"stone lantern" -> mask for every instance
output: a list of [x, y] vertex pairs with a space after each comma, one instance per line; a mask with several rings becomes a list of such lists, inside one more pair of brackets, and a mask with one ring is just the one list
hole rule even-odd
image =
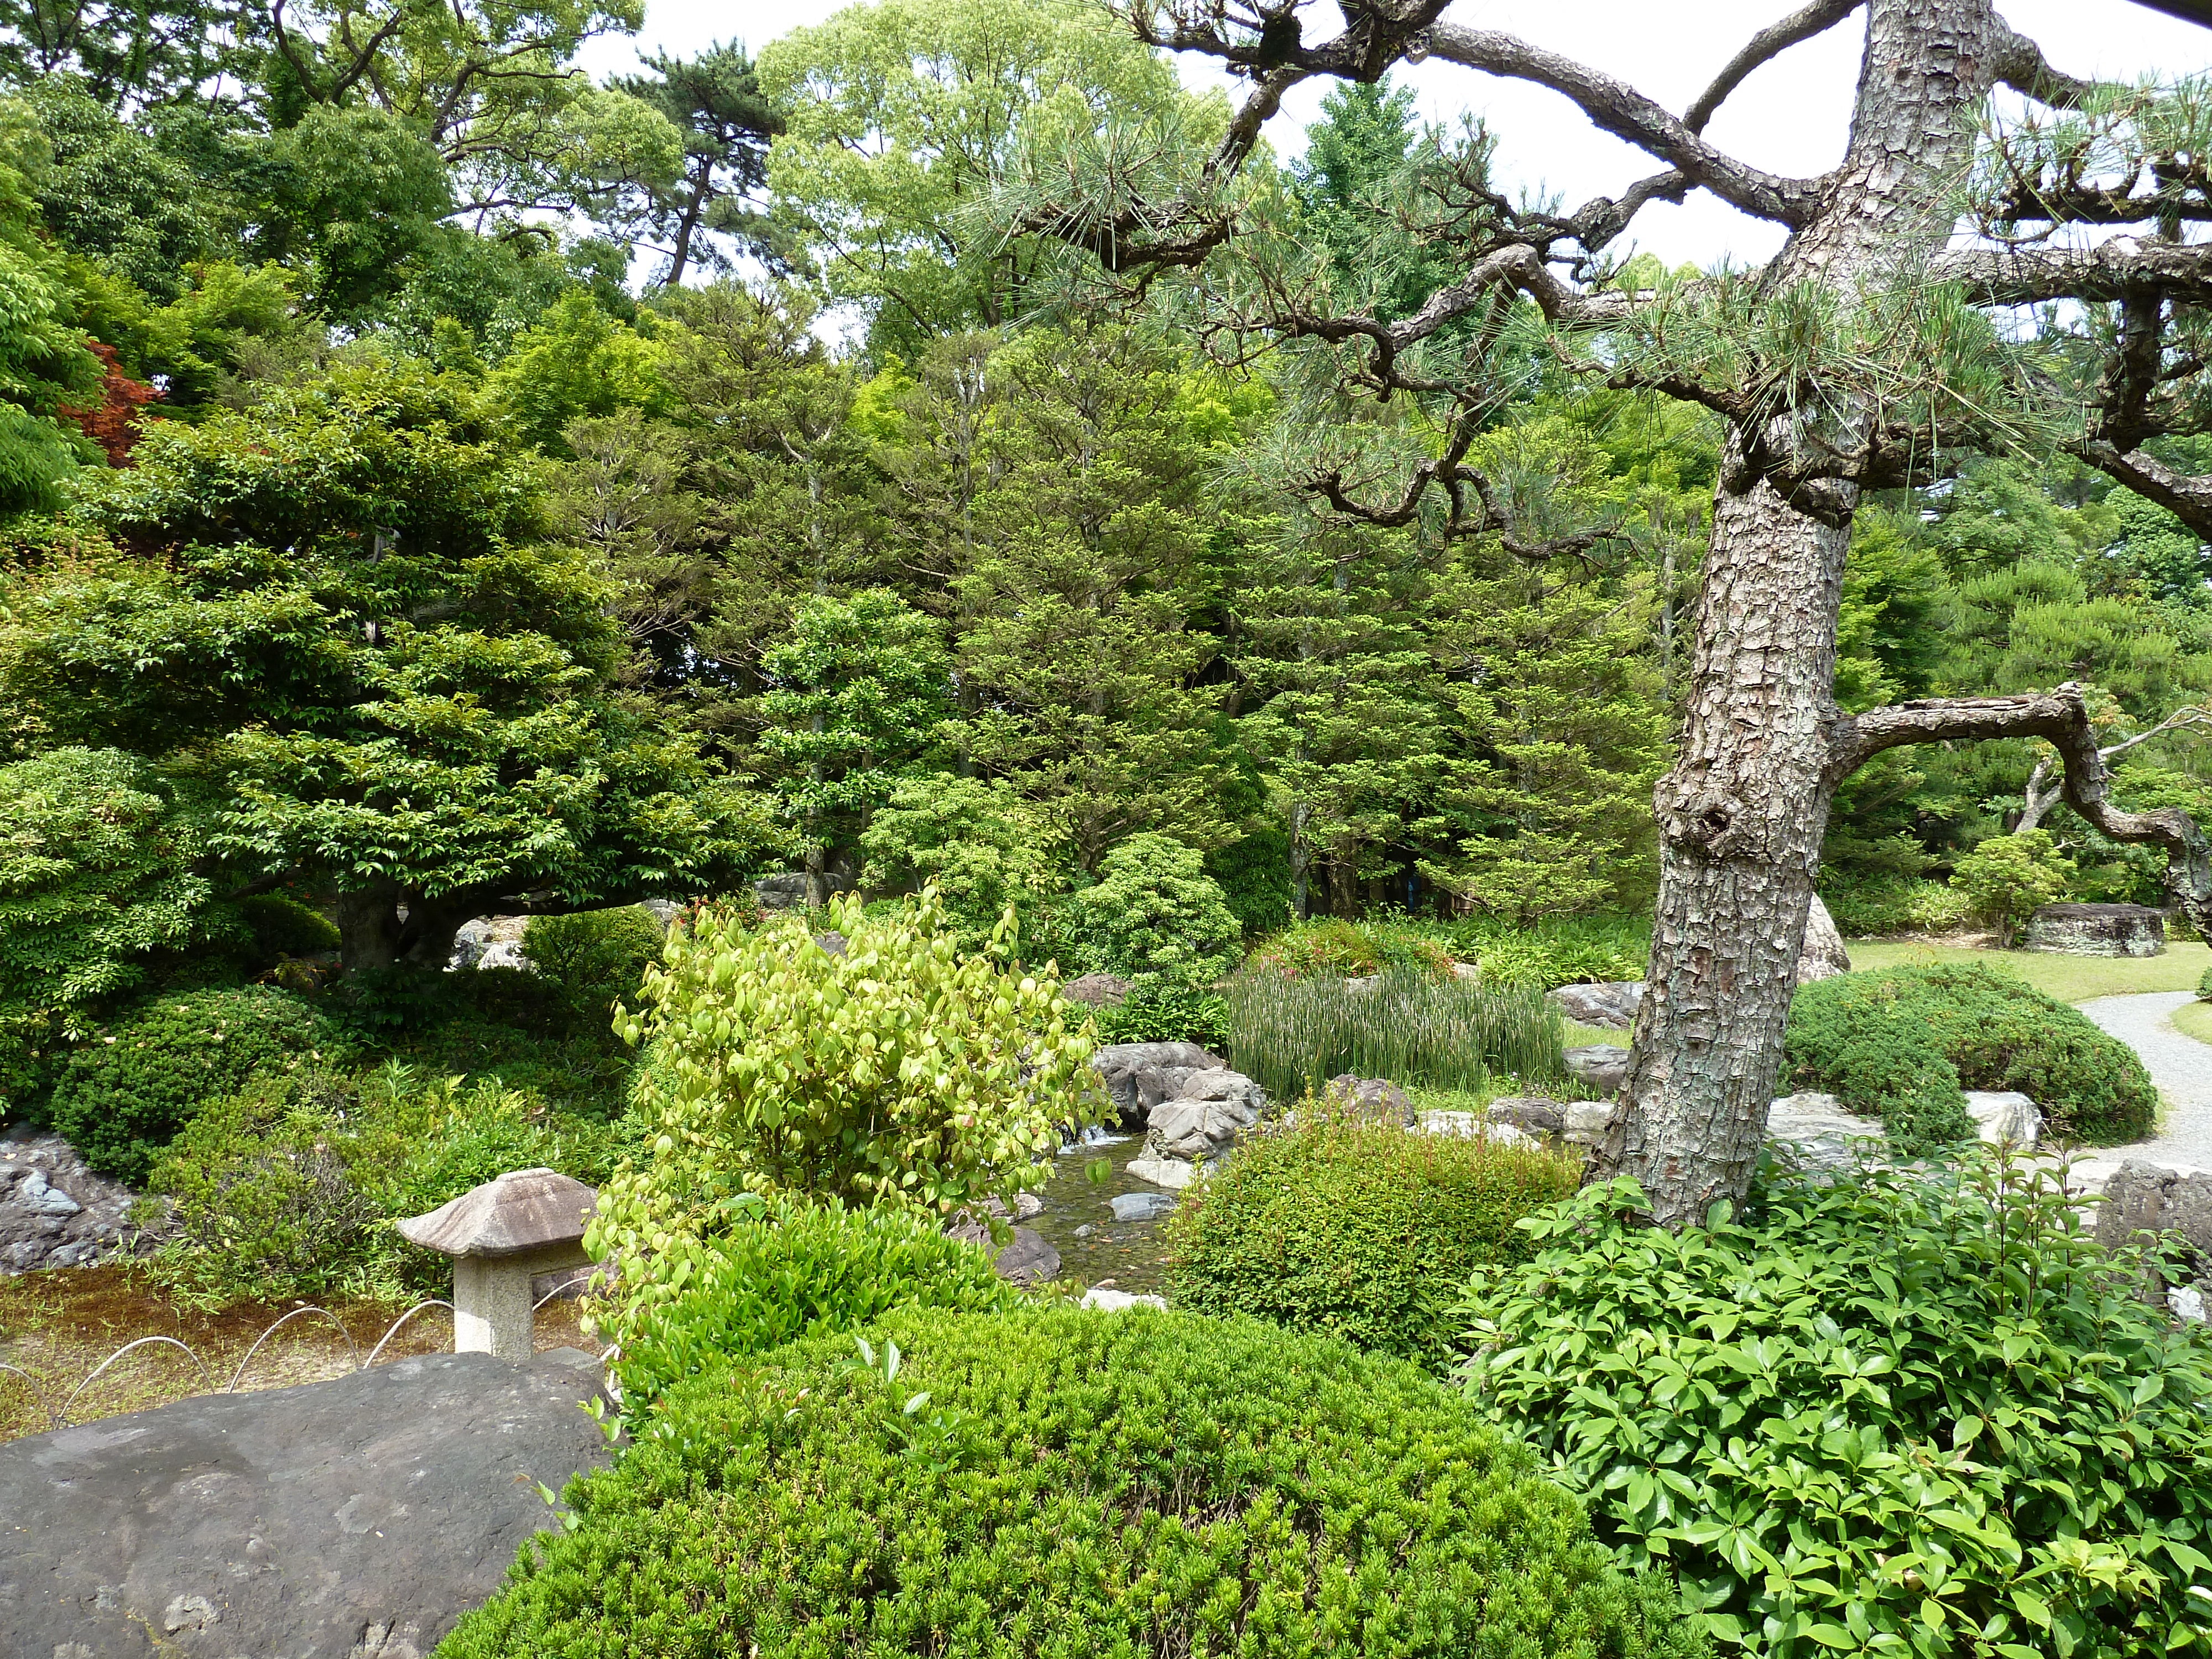
[[488, 1352], [509, 1359], [528, 1360], [533, 1353], [534, 1275], [591, 1265], [582, 1245], [585, 1227], [596, 1202], [596, 1189], [549, 1169], [534, 1168], [501, 1176], [427, 1214], [396, 1223], [403, 1237], [454, 1259], [454, 1352]]

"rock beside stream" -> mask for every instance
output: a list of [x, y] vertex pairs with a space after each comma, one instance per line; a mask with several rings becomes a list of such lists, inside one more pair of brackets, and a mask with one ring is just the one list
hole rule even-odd
[[91, 1172], [65, 1139], [19, 1125], [0, 1136], [0, 1277], [41, 1268], [88, 1265], [111, 1257], [142, 1252], [157, 1242], [132, 1225], [130, 1215], [139, 1196], [119, 1183]]

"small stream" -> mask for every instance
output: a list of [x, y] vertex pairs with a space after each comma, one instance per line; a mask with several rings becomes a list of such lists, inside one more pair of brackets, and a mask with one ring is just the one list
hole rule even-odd
[[[1144, 1136], [1139, 1133], [1103, 1136], [1091, 1144], [1066, 1151], [1054, 1159], [1052, 1180], [1038, 1192], [1046, 1209], [1025, 1223], [1060, 1253], [1060, 1282], [1088, 1288], [1110, 1279], [1114, 1289], [1133, 1292], [1162, 1292], [1165, 1278], [1164, 1231], [1167, 1220], [1123, 1223], [1114, 1221], [1109, 1200], [1126, 1193], [1160, 1193], [1163, 1189], [1128, 1174], [1127, 1165], [1140, 1154]], [[1085, 1167], [1103, 1157], [1112, 1164], [1112, 1176], [1103, 1185], [1091, 1184]]]

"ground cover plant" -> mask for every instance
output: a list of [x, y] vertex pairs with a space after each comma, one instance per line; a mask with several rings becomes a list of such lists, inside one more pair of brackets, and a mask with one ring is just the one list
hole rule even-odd
[[866, 1339], [828, 1337], [726, 1365], [678, 1387], [634, 1425], [635, 1444], [611, 1471], [570, 1486], [570, 1526], [528, 1547], [503, 1591], [459, 1625], [440, 1650], [447, 1659], [738, 1652], [774, 1659], [846, 1650], [966, 1658], [1238, 1653], [1256, 1659], [1338, 1651], [1392, 1659], [1498, 1651], [1588, 1659], [1686, 1659], [1694, 1650], [1662, 1581], [1619, 1577], [1593, 1542], [1576, 1500], [1535, 1474], [1527, 1454], [1413, 1365], [1250, 1322], [1042, 1310], [1012, 1315], [898, 1316]]
[[1239, 974], [1228, 987], [1230, 1062], [1281, 1100], [1321, 1092], [1331, 1078], [1345, 1073], [1460, 1090], [1480, 1090], [1496, 1074], [1510, 1074], [1534, 1087], [1559, 1076], [1562, 1027], [1559, 1014], [1535, 988], [1505, 989], [1419, 974], [1383, 972], [1370, 984], [1352, 984], [1335, 975], [1289, 978], [1262, 965]]
[[1880, 1115], [1893, 1144], [1915, 1150], [1969, 1134], [1960, 1090], [2019, 1090], [2039, 1103], [2057, 1133], [2094, 1145], [2121, 1144], [2148, 1134], [2156, 1117], [2158, 1094], [2140, 1060], [2125, 1044], [2098, 1030], [2085, 1016], [1999, 969], [1973, 964], [1941, 964], [1841, 975], [1802, 988], [1791, 1006], [1786, 1042], [1789, 1075], [1797, 1087], [1832, 1091], [1850, 1109]]
[[1171, 1300], [1179, 1310], [1214, 1316], [1252, 1315], [1291, 1329], [1332, 1335], [1441, 1369], [1451, 1354], [1452, 1332], [1446, 1313], [1475, 1266], [1521, 1261], [1536, 1248], [1519, 1220], [1573, 1192], [1580, 1179], [1579, 1158], [1468, 1137], [1411, 1133], [1395, 1124], [1365, 1121], [1324, 1101], [1308, 1099], [1296, 1107], [1296, 1124], [1250, 1136], [1222, 1169], [1189, 1192], [1166, 1229]]
[[1842, 934], [1850, 939], [1960, 932], [1972, 921], [1972, 898], [1964, 890], [1939, 880], [1893, 874], [1851, 877], [1824, 869], [1818, 890]]
[[1771, 1174], [1763, 1212], [1672, 1232], [1642, 1224], [1643, 1195], [1628, 1182], [1600, 1183], [1528, 1224], [1541, 1251], [1526, 1264], [1475, 1273], [1464, 1310], [1462, 1379], [1471, 1401], [1527, 1437], [1547, 1467], [1589, 1498], [1599, 1529], [1632, 1567], [1672, 1568], [1699, 1624], [1723, 1652], [1799, 1659], [1836, 1650], [2016, 1659], [2203, 1652], [2212, 1643], [2212, 1338], [2142, 1299], [2140, 1258], [2099, 1248], [2054, 1173], [1981, 1152], [1936, 1176], [1863, 1173], [1829, 1182]]

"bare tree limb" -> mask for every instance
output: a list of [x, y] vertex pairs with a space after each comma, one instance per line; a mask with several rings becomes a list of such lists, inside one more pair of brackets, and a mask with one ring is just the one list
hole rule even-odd
[[2014, 32], [2002, 47], [1996, 72], [1997, 80], [2020, 93], [2056, 108], [2081, 109], [2099, 84], [2069, 76], [2051, 68], [2034, 40]]
[[2060, 751], [2065, 800], [2081, 817], [2112, 841], [2161, 846], [2167, 852], [2166, 888], [2198, 933], [2212, 936], [2212, 845], [2186, 812], [2173, 807], [2131, 813], [2112, 805], [2108, 798], [2110, 781], [2081, 686], [2069, 682], [2047, 693], [2005, 697], [1921, 700], [1840, 718], [1832, 732], [1825, 781], [1832, 790], [1873, 756], [1891, 748], [1928, 742], [2042, 738]]
[[1791, 46], [1824, 33], [1859, 9], [1865, 0], [1813, 0], [1799, 11], [1759, 32], [1736, 54], [1686, 112], [1682, 121], [1690, 132], [1700, 135], [1720, 105], [1752, 72]]
[[2212, 541], [2212, 477], [2181, 473], [2141, 448], [2124, 450], [2109, 441], [2094, 437], [2072, 446], [2075, 454], [2095, 468], [2169, 512], [2200, 537]]
[[1440, 22], [1428, 30], [1429, 51], [1432, 56], [1500, 76], [1530, 81], [1561, 93], [1577, 105], [1594, 125], [1634, 145], [1682, 173], [1687, 180], [1752, 215], [1795, 228], [1808, 222], [1821, 204], [1820, 182], [1786, 179], [1753, 168], [1709, 144], [1691, 127], [1640, 92], [1599, 71], [1505, 33]]
[[2212, 302], [2212, 245], [2179, 243], [2123, 235], [2090, 248], [1965, 248], [1939, 253], [1925, 272], [1928, 281], [1958, 283], [1974, 303], [2015, 307], [2061, 300], [2110, 301], [2152, 295], [2197, 303]]
[[[2015, 828], [2015, 832], [2038, 828], [2045, 816], [2063, 796], [2063, 782], [2051, 780], [2052, 757], [2045, 755], [2039, 757], [2024, 791], [2025, 809]], [[2118, 743], [2099, 748], [2100, 761], [2109, 763], [2113, 758], [2169, 732], [2212, 723], [2212, 705], [2197, 704], [2179, 709], [2155, 726]]]

